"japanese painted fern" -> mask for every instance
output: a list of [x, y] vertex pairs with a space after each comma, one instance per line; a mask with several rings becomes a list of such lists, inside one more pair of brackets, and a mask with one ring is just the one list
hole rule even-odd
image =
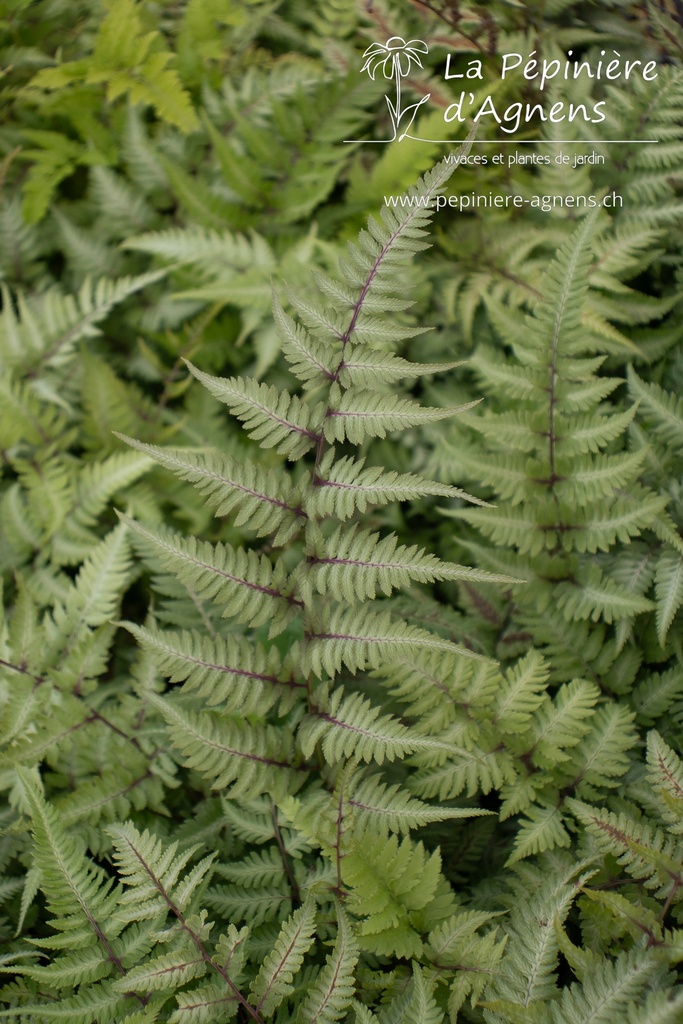
[[[285, 356], [302, 388], [297, 395], [250, 379], [216, 377], [189, 366], [198, 381], [237, 418], [250, 438], [296, 464], [293, 473], [275, 458], [242, 460], [217, 451], [157, 446], [126, 437], [135, 450], [196, 487], [218, 518], [227, 515], [256, 538], [247, 546], [205, 541], [126, 516], [105, 545], [134, 543], [153, 573], [162, 602], [144, 624], [124, 623], [145, 651], [134, 673], [133, 730], [92, 707], [80, 708], [80, 693], [64, 692], [65, 711], [4, 756], [17, 773], [19, 805], [31, 818], [36, 855], [23, 897], [26, 910], [38, 888], [44, 890], [55, 933], [36, 944], [52, 962], [12, 960], [14, 972], [24, 979], [4, 991], [12, 1006], [2, 1016], [25, 1019], [215, 1024], [233, 1018], [258, 1021], [294, 1016], [302, 1024], [337, 1021], [357, 1006], [358, 1019], [369, 1019], [376, 984], [363, 974], [383, 957], [396, 956], [406, 964], [398, 982], [379, 982], [400, 1016], [412, 1005], [415, 1020], [437, 1013], [434, 991], [451, 981], [440, 965], [448, 947], [484, 929], [471, 955], [489, 970], [503, 950], [486, 914], [469, 920], [440, 871], [440, 856], [409, 835], [422, 824], [487, 814], [479, 808], [427, 804], [382, 770], [385, 763], [448, 750], [448, 739], [426, 735], [409, 703], [418, 699], [421, 679], [404, 679], [403, 711], [388, 709], [369, 673], [408, 661], [445, 675], [462, 662], [487, 666], [476, 652], [403, 619], [393, 608], [392, 593], [413, 583], [466, 579], [493, 582], [508, 578], [450, 563], [383, 531], [366, 528], [358, 517], [374, 506], [426, 497], [475, 501], [458, 488], [371, 465], [362, 451], [366, 439], [444, 419], [462, 409], [426, 408], [406, 393], [392, 394], [391, 385], [447, 370], [452, 365], [412, 364], [394, 351], [420, 329], [386, 315], [407, 309], [403, 268], [424, 245], [431, 209], [418, 204], [371, 221], [341, 265], [341, 280], [318, 275], [322, 301], [288, 295], [297, 320], [274, 301], [274, 316]], [[114, 767], [109, 781], [67, 799], [60, 817], [44, 799], [36, 773], [18, 766], [40, 763], [41, 751], [61, 745], [77, 709], [84, 726], [94, 720], [148, 764], [145, 780], [125, 782]], [[169, 845], [152, 833], [112, 819], [112, 810], [127, 811], [126, 794], [145, 786], [153, 803], [157, 779], [175, 786], [163, 740], [151, 745], [164, 724], [176, 763], [205, 779], [207, 826], [215, 853], [177, 839]], [[52, 624], [55, 659], [65, 655], [63, 633], [88, 637], [90, 624], [107, 633], [114, 604], [81, 611], [89, 573], [105, 568], [93, 560]], [[72, 821], [101, 820], [112, 822], [90, 847], [111, 866], [104, 872], [67, 828]], [[445, 186], [453, 165], [442, 164], [426, 175], [412, 194], [435, 197]], [[52, 699], [38, 668], [26, 667], [19, 714], [39, 680], [32, 702]], [[457, 976], [452, 1008], [484, 989], [476, 975]], [[121, 551], [118, 571], [129, 571], [128, 553]], [[225, 822], [231, 826], [228, 844], [217, 835]], [[22, 642], [20, 619], [13, 627], [14, 644]], [[170, 681], [167, 693], [153, 666]]]

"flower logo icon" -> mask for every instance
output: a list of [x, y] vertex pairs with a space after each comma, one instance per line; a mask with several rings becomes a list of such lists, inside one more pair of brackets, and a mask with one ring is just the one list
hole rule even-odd
[[[389, 96], [385, 96], [391, 117], [393, 129], [393, 139], [399, 138], [399, 141], [406, 137], [419, 108], [429, 99], [430, 94], [424, 95], [420, 101], [402, 108], [401, 103], [401, 79], [408, 75], [413, 64], [423, 68], [420, 56], [428, 53], [429, 49], [425, 41], [414, 39], [407, 42], [401, 37], [395, 36], [388, 39], [385, 44], [374, 43], [365, 50], [363, 57], [365, 61], [360, 73], [366, 71], [374, 82], [377, 73], [381, 68], [385, 79], [395, 81], [395, 102], [390, 101]], [[398, 135], [401, 122], [405, 122], [400, 136]]]
[[409, 74], [411, 65], [414, 61], [422, 69], [422, 64], [418, 54], [428, 54], [428, 45], [421, 40], [412, 40], [408, 42], [397, 36], [393, 36], [383, 45], [376, 42], [367, 48], [362, 56], [367, 59], [360, 72], [366, 71], [374, 81], [377, 70], [382, 66], [385, 78], [404, 77]]

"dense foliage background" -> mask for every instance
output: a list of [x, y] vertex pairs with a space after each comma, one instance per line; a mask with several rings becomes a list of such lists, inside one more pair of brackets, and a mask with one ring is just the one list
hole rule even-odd
[[[539, 1024], [678, 1024], [683, 1018], [677, 966], [683, 957], [683, 398], [681, 219], [683, 215], [683, 33], [679, 3], [618, 0], [466, 3], [455, 0], [0, 0], [3, 120], [0, 130], [0, 563], [5, 588], [0, 647], [0, 1020], [81, 1024], [219, 1024], [223, 1021]], [[379, 146], [347, 141], [391, 138], [386, 79], [360, 73], [365, 48], [397, 37], [429, 44], [401, 85], [412, 103], [427, 95], [411, 131], [440, 139], [444, 112], [461, 88], [444, 79], [445, 56], [462, 72], [476, 56], [499, 104], [534, 98], [532, 84], [498, 75], [504, 52], [597, 60], [600, 52], [658, 62], [657, 80], [558, 82], [550, 97], [610, 105], [606, 124], [529, 122], [514, 136], [549, 162], [430, 167], [456, 147], [403, 139]], [[621, 208], [442, 209], [434, 219], [420, 204], [387, 210], [384, 196], [621, 194]], [[556, 153], [587, 154], [587, 137], [604, 162], [556, 165]], [[479, 125], [476, 147], [499, 136], [490, 120]], [[643, 138], [659, 144], [610, 146], [603, 140]], [[464, 140], [470, 125], [451, 122], [448, 133]]]

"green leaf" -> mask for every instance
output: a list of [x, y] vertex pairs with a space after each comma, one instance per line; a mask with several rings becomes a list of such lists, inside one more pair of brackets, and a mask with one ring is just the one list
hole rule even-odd
[[209, 707], [220, 705], [223, 712], [246, 715], [265, 712], [282, 694], [277, 690], [304, 686], [292, 679], [291, 671], [281, 668], [281, 661], [276, 648], [268, 650], [239, 636], [213, 637], [193, 631], [174, 632], [153, 627], [141, 627], [129, 622], [121, 623], [132, 633], [143, 647], [151, 653], [160, 669], [175, 683], [184, 681], [183, 692], [195, 692], [204, 699]]
[[345, 695], [342, 688], [337, 688], [330, 696], [322, 688], [316, 692], [310, 715], [305, 718], [299, 730], [299, 742], [305, 757], [311, 757], [316, 745], [320, 741], [324, 758], [330, 763], [335, 763], [345, 758], [354, 757], [367, 762], [373, 760], [379, 764], [407, 755], [423, 744], [423, 740], [390, 715], [381, 715], [380, 710], [359, 694]]
[[662, 805], [662, 817], [671, 823], [673, 832], [682, 832], [683, 818], [683, 761], [655, 730], [648, 732], [647, 750], [648, 774], [649, 781]]
[[655, 433], [667, 447], [677, 451], [683, 450], [683, 398], [667, 393], [656, 383], [643, 381], [630, 366], [628, 371], [629, 389], [639, 404], [639, 416], [649, 420]]
[[216, 452], [197, 452], [185, 449], [163, 448], [134, 440], [122, 434], [116, 434], [125, 442], [174, 472], [177, 476], [194, 484], [216, 516], [221, 517], [235, 511], [234, 525], [238, 527], [246, 525], [259, 536], [274, 534], [273, 544], [284, 545], [305, 522], [307, 517], [300, 505], [300, 499], [292, 483], [286, 475], [276, 469], [265, 469], [249, 461], [241, 463], [229, 456]]
[[531, 651], [505, 674], [505, 681], [496, 700], [494, 720], [503, 734], [523, 731], [524, 727], [544, 701], [549, 672], [543, 658], [535, 651]]
[[280, 794], [303, 782], [303, 778], [296, 779], [297, 774], [292, 765], [291, 743], [282, 732], [269, 725], [253, 725], [240, 719], [230, 719], [209, 712], [197, 713], [184, 710], [178, 702], [149, 695], [149, 699], [167, 721], [172, 742], [182, 755], [183, 763], [199, 772], [212, 783], [213, 789], [229, 791], [233, 798], [252, 798], [266, 792]]
[[158, 991], [173, 991], [180, 986], [205, 974], [206, 964], [195, 948], [188, 946], [174, 953], [167, 953], [150, 959], [130, 971], [125, 979], [120, 980], [114, 985], [118, 990], [124, 992], [135, 991], [147, 993]]
[[152, 105], [160, 118], [186, 131], [193, 131], [198, 124], [189, 96], [182, 87], [178, 74], [167, 66], [172, 57], [171, 52], [160, 49], [157, 41], [161, 35], [157, 32], [144, 33], [143, 24], [135, 0], [114, 0], [100, 25], [91, 57], [39, 71], [30, 82], [30, 89], [60, 89], [80, 79], [90, 84], [106, 83], [108, 101], [112, 102], [126, 93], [132, 102]]
[[164, 567], [176, 573], [179, 579], [203, 599], [211, 600], [224, 607], [223, 615], [233, 615], [246, 624], [257, 626], [271, 622], [271, 636], [282, 631], [295, 615], [300, 602], [288, 593], [287, 575], [282, 563], [273, 565], [265, 555], [219, 543], [215, 545], [192, 538], [185, 538], [167, 531], [159, 532], [149, 529], [119, 513], [120, 520], [159, 554]]
[[295, 461], [317, 443], [319, 436], [314, 426], [322, 418], [322, 403], [310, 410], [300, 399], [274, 387], [247, 379], [214, 377], [199, 370], [188, 363], [188, 367], [196, 378], [218, 399], [228, 405], [232, 413], [244, 423], [246, 431], [265, 448], [275, 447], [276, 451]]
[[[82, 848], [62, 827], [57, 812], [45, 799], [38, 786], [37, 776], [23, 769], [16, 769], [31, 815], [32, 831], [35, 842], [34, 852], [35, 866], [39, 873], [40, 885], [46, 895], [50, 912], [53, 916], [52, 926], [68, 938], [68, 947], [72, 950], [88, 948], [96, 938], [103, 942], [103, 950], [107, 953], [107, 940], [105, 929], [111, 934], [116, 932], [109, 920], [112, 913], [112, 882], [101, 869], [84, 856]], [[55, 945], [60, 946], [59, 937]]]
[[456, 653], [475, 660], [487, 660], [477, 653], [415, 626], [393, 619], [388, 612], [338, 608], [331, 613], [329, 620], [310, 634], [302, 653], [306, 663], [319, 678], [324, 670], [332, 676], [341, 670], [342, 663], [352, 672], [369, 668], [379, 668], [381, 664], [401, 658], [406, 652], [437, 651]]
[[335, 450], [331, 449], [321, 463], [316, 484], [312, 492], [306, 497], [306, 509], [309, 515], [321, 517], [333, 515], [342, 520], [348, 519], [357, 511], [364, 513], [370, 504], [384, 505], [392, 501], [407, 501], [431, 495], [464, 499], [483, 506], [487, 503], [468, 495], [458, 488], [423, 479], [416, 475], [408, 473], [400, 474], [394, 471], [386, 471], [381, 467], [365, 467], [365, 458], [356, 459], [346, 456], [337, 459]]
[[371, 391], [359, 392], [353, 389], [345, 392], [336, 406], [327, 414], [323, 428], [326, 439], [331, 442], [347, 440], [354, 444], [360, 444], [368, 436], [386, 437], [387, 432], [430, 423], [449, 417], [479, 404], [475, 401], [452, 409], [426, 408], [409, 399], [400, 399], [384, 394], [377, 394]]
[[561, 998], [550, 1006], [549, 1019], [553, 1024], [607, 1024], [625, 1014], [630, 1014], [630, 1008], [642, 999], [646, 991], [654, 986], [664, 973], [662, 966], [653, 958], [642, 957], [639, 951], [620, 955], [614, 963], [604, 960], [597, 963], [592, 971], [584, 977], [582, 985], [575, 983], [563, 991]]
[[443, 561], [415, 545], [409, 547], [399, 544], [395, 533], [384, 537], [353, 525], [349, 530], [340, 526], [330, 537], [321, 543], [318, 551], [310, 557], [303, 580], [309, 593], [311, 587], [324, 595], [328, 593], [337, 601], [350, 603], [376, 597], [378, 589], [390, 596], [393, 589], [409, 586], [413, 580], [426, 583], [436, 580], [464, 580], [470, 582], [512, 582], [511, 578]]
[[506, 864], [511, 865], [526, 857], [558, 847], [568, 847], [571, 842], [570, 836], [563, 822], [563, 816], [561, 808], [555, 804], [530, 807], [526, 813], [526, 817], [521, 819], [519, 832], [515, 842], [514, 850]]
[[310, 899], [283, 923], [273, 950], [265, 959], [250, 989], [250, 999], [257, 1013], [269, 1015], [281, 1004], [283, 1000], [295, 992], [294, 979], [301, 969], [305, 954], [310, 948], [314, 940], [315, 930], [315, 904]]
[[683, 603], [683, 555], [669, 549], [662, 552], [657, 562], [655, 577], [656, 614], [657, 630], [659, 641], [664, 646], [669, 629], [677, 612]]
[[354, 970], [359, 954], [358, 946], [347, 917], [341, 907], [337, 907], [338, 932], [333, 949], [326, 959], [325, 965], [318, 973], [299, 1008], [296, 1018], [297, 1024], [332, 1024], [344, 1016], [351, 1004], [355, 989], [354, 978]]

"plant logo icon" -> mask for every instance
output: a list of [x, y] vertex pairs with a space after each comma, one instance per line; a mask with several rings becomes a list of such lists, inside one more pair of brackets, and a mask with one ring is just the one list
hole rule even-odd
[[431, 94], [424, 95], [418, 102], [402, 107], [401, 80], [409, 74], [413, 64], [423, 67], [420, 55], [425, 55], [430, 51], [428, 46], [423, 40], [415, 39], [406, 42], [402, 37], [392, 36], [384, 44], [374, 43], [366, 49], [363, 55], [365, 62], [361, 69], [361, 73], [366, 71], [374, 82], [377, 72], [381, 69], [385, 79], [394, 81], [395, 95], [393, 102], [388, 95], [385, 96], [391, 117], [393, 132], [392, 138], [384, 141], [401, 140], [406, 137], [420, 107], [429, 100]]

